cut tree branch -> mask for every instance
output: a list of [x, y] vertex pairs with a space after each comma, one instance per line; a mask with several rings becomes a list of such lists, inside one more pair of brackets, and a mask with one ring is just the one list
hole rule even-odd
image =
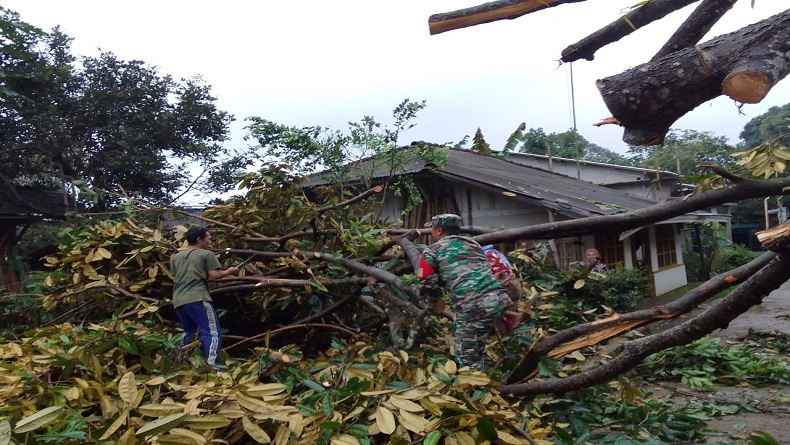
[[761, 101], [771, 88], [790, 73], [790, 9], [774, 16], [691, 48], [683, 49], [661, 59], [638, 66], [611, 77], [598, 80], [596, 84], [608, 109], [624, 128], [623, 142], [633, 145], [660, 145], [670, 127], [681, 117], [701, 104], [724, 94], [738, 102], [755, 103]]
[[513, 19], [547, 8], [569, 3], [581, 2], [586, 0], [501, 0], [450, 12], [433, 14], [429, 18], [429, 30], [431, 35], [500, 20]]
[[561, 61], [566, 62], [572, 62], [580, 59], [593, 60], [595, 52], [602, 47], [614, 42], [651, 23], [660, 19], [673, 12], [700, 0], [651, 0], [601, 29], [578, 42], [565, 48], [561, 53]]
[[501, 386], [500, 392], [516, 396], [525, 396], [539, 394], [559, 394], [603, 383], [635, 367], [646, 357], [654, 353], [685, 344], [700, 338], [718, 329], [724, 329], [733, 320], [753, 306], [761, 303], [764, 297], [771, 291], [779, 287], [790, 278], [790, 266], [787, 252], [782, 252], [765, 267], [749, 278], [729, 295], [715, 302], [705, 311], [670, 329], [636, 340], [624, 343], [620, 349], [621, 353], [605, 364], [566, 378]]
[[676, 31], [667, 42], [653, 57], [650, 61], [655, 61], [667, 55], [677, 51], [697, 44], [721, 17], [729, 11], [738, 0], [703, 0], [700, 4]]

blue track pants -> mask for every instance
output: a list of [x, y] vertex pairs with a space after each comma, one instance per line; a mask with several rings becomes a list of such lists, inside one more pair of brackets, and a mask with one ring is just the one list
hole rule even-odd
[[222, 341], [220, 327], [217, 315], [213, 305], [209, 302], [203, 301], [182, 305], [176, 308], [181, 325], [185, 332], [184, 345], [190, 344], [192, 335], [196, 334], [201, 341], [204, 349], [207, 364], [214, 365], [219, 365], [219, 356]]

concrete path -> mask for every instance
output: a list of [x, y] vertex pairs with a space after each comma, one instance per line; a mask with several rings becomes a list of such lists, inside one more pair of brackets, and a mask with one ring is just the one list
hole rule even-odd
[[773, 332], [777, 331], [790, 334], [790, 280], [768, 295], [761, 304], [754, 307], [731, 322], [727, 329], [715, 331], [709, 336], [723, 338], [738, 338], [747, 336], [750, 328], [756, 332]]

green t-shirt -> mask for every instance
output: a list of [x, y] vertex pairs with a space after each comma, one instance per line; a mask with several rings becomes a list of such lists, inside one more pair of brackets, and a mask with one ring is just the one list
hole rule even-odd
[[175, 281], [173, 296], [173, 307], [178, 307], [185, 304], [202, 301], [212, 301], [208, 290], [208, 271], [222, 268], [214, 253], [205, 249], [189, 249], [174, 254], [170, 260], [170, 269]]

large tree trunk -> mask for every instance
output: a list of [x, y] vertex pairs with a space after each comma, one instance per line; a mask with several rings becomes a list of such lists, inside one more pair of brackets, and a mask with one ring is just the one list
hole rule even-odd
[[614, 116], [625, 129], [623, 141], [632, 145], [654, 145], [661, 144], [671, 125], [678, 119], [699, 105], [724, 93], [736, 101], [744, 103], [756, 103], [762, 100], [771, 88], [790, 72], [790, 10], [784, 12], [735, 32], [718, 37], [700, 45], [673, 53], [656, 61], [644, 64], [614, 76], [596, 81], [605, 103]]

